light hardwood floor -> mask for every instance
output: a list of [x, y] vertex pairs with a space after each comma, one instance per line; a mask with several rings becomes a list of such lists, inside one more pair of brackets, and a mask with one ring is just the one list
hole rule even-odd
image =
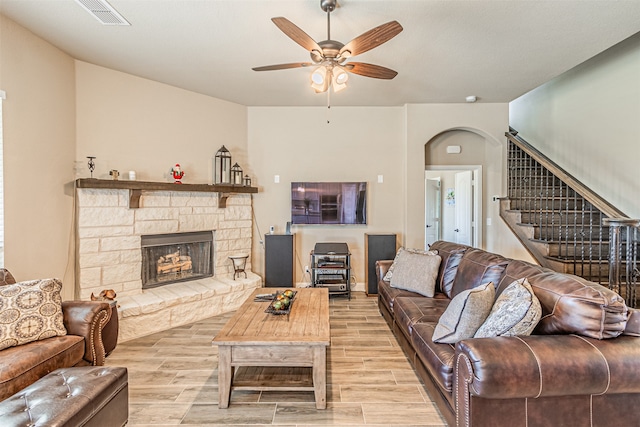
[[356, 291], [350, 301], [343, 297], [331, 297], [330, 303], [331, 345], [328, 350], [327, 410], [316, 410], [313, 392], [264, 392], [232, 391], [230, 408], [218, 409], [217, 347], [211, 345], [211, 340], [230, 317], [230, 313], [119, 344], [105, 364], [112, 366], [127, 366], [129, 373], [130, 412], [128, 427], [177, 425], [200, 426], [231, 425], [261, 425], [406, 426], [446, 426], [445, 422], [414, 372], [377, 309], [377, 299]]

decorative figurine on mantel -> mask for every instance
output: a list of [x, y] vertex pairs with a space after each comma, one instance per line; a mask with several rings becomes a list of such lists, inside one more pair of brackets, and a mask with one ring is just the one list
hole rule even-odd
[[182, 179], [185, 174], [181, 169], [180, 164], [177, 164], [171, 169], [174, 180], [175, 183], [180, 184], [182, 183]]

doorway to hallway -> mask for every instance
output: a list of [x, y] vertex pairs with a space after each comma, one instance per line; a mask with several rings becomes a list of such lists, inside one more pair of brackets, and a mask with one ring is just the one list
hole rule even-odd
[[445, 240], [477, 247], [481, 241], [482, 228], [480, 223], [482, 194], [482, 165], [462, 166], [456, 165], [454, 166], [427, 166], [425, 173], [425, 248], [437, 240]]

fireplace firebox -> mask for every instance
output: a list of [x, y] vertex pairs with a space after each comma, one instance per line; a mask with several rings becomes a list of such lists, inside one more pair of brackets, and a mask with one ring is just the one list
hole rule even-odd
[[142, 289], [148, 289], [172, 283], [193, 280], [206, 277], [210, 277], [214, 275], [213, 231], [194, 232], [148, 235], [141, 236], [142, 261]]

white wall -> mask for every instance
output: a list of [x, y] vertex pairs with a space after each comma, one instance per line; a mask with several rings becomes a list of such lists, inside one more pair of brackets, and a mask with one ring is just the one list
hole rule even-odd
[[632, 218], [640, 218], [640, 180], [637, 175], [640, 163], [640, 33], [510, 103], [510, 123], [523, 138], [620, 210]]

